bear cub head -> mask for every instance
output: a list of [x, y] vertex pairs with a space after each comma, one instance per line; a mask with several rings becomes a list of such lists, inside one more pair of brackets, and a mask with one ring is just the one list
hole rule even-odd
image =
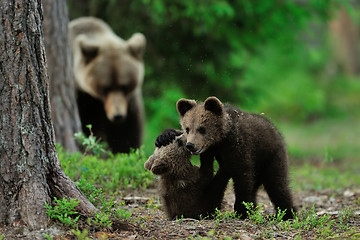
[[154, 152], [147, 160], [144, 165], [145, 169], [149, 170], [155, 175], [168, 175], [175, 176], [182, 175], [185, 170], [188, 167], [192, 165], [190, 160], [191, 158], [191, 154], [185, 146], [186, 142], [186, 139], [184, 135], [181, 131], [176, 131], [176, 135], [171, 136], [173, 139], [169, 144], [160, 146], [156, 144], [156, 147]]
[[186, 147], [191, 153], [197, 155], [202, 153], [208, 149], [211, 146], [221, 140], [228, 130], [228, 120], [229, 116], [225, 110], [223, 103], [216, 97], [209, 97], [203, 102], [196, 102], [195, 100], [179, 99], [176, 105], [180, 118], [180, 123], [184, 132], [184, 136], [187, 138]]
[[111, 121], [121, 120], [125, 119], [127, 115], [129, 99], [137, 94], [141, 94], [141, 87], [143, 82], [144, 74], [143, 54], [145, 49], [146, 40], [143, 34], [139, 33], [135, 33], [128, 40], [124, 40], [116, 35], [106, 23], [99, 19], [91, 17], [83, 17], [78, 19], [71, 21], [69, 25], [69, 36], [71, 44], [73, 56], [74, 76], [77, 89], [82, 91], [103, 102], [107, 118]]

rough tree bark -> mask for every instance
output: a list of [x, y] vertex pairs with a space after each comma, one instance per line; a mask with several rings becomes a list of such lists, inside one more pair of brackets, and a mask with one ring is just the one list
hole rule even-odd
[[67, 197], [80, 199], [78, 210], [85, 215], [97, 210], [79, 190], [73, 182], [61, 170], [55, 147], [54, 132], [50, 114], [49, 92], [47, 81], [48, 81], [42, 25], [42, 8], [40, 0], [0, 0], [0, 117], [0, 225], [8, 225], [12, 226], [27, 225], [30, 230], [46, 227], [49, 221], [44, 208], [44, 201], [50, 202], [53, 196], [60, 198]]
[[55, 131], [56, 142], [60, 143], [64, 148], [72, 152], [78, 151], [78, 147], [74, 139], [74, 133], [81, 131], [81, 124], [76, 103], [73, 79], [72, 61], [70, 51], [70, 46], [68, 40], [68, 16], [66, 0], [43, 0], [44, 12], [44, 29], [45, 45], [48, 68], [48, 72], [50, 80], [50, 91], [51, 115]]

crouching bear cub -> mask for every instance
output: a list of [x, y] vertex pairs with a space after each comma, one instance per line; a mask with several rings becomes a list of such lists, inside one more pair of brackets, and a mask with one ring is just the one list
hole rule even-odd
[[242, 202], [252, 202], [256, 205], [256, 196], [258, 188], [263, 185], [276, 209], [287, 210], [284, 219], [292, 218], [296, 210], [294, 206], [290, 190], [288, 186], [288, 164], [287, 153], [283, 139], [277, 129], [263, 116], [247, 113], [227, 104], [223, 105], [221, 101], [215, 97], [209, 97], [203, 102], [197, 102], [193, 100], [181, 99], [177, 102], [177, 110], [180, 116], [180, 122], [186, 138], [186, 148], [194, 154], [200, 154], [200, 160], [201, 164], [200, 169], [201, 174], [205, 176], [212, 172], [214, 157], [218, 161], [220, 169], [233, 179], [235, 195], [236, 199], [234, 209], [243, 219], [247, 216], [245, 207]]
[[[220, 209], [224, 194], [229, 178], [218, 172], [217, 176], [222, 176], [221, 179], [216, 180], [216, 185], [211, 179], [202, 179], [199, 171], [199, 167], [192, 164], [190, 160], [192, 153], [185, 148], [186, 139], [182, 132], [170, 129], [164, 131], [156, 140], [156, 148], [154, 152], [145, 163], [144, 167], [156, 175], [160, 175], [160, 182], [159, 191], [162, 203], [169, 219], [172, 220], [178, 217], [195, 218], [197, 219], [201, 217], [210, 216], [214, 213], [216, 208]], [[161, 142], [163, 138], [166, 140], [166, 143]]]
[[131, 38], [126, 41], [117, 36], [106, 23], [99, 19], [91, 17], [83, 17], [69, 22], [69, 35], [73, 56], [73, 63], [74, 75], [77, 97], [77, 103], [83, 131], [89, 135], [90, 133], [85, 125], [91, 124], [94, 135], [102, 140], [107, 142], [112, 152], [129, 152], [130, 148], [138, 148], [142, 144], [144, 111], [143, 107], [142, 92], [141, 92], [144, 74], [143, 54], [145, 48], [146, 40], [142, 33], [135, 33]]

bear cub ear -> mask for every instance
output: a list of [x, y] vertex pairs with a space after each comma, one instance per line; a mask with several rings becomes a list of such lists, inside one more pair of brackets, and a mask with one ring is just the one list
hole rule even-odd
[[204, 103], [205, 109], [206, 110], [210, 111], [216, 115], [221, 116], [223, 112], [223, 105], [219, 99], [215, 97], [208, 97], [205, 101]]
[[145, 52], [146, 43], [146, 39], [144, 35], [140, 33], [136, 33], [132, 35], [130, 39], [129, 38], [127, 42], [128, 44], [128, 49], [131, 55], [137, 59], [140, 60], [143, 58], [144, 50]]
[[178, 113], [182, 117], [184, 116], [186, 112], [193, 108], [197, 104], [196, 101], [192, 100], [184, 99], [179, 99], [176, 105]]

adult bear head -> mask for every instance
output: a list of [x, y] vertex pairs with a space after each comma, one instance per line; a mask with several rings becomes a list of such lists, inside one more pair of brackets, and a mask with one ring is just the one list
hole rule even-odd
[[129, 100], [136, 95], [141, 95], [141, 91], [144, 75], [144, 71], [143, 56], [146, 44], [146, 40], [143, 34], [139, 33], [135, 33], [126, 41], [116, 35], [105, 22], [99, 19], [91, 17], [83, 17], [72, 21], [69, 25], [69, 34], [73, 55], [74, 76], [77, 89], [86, 93], [103, 102], [107, 118], [111, 121], [120, 121], [126, 118], [128, 109]]

